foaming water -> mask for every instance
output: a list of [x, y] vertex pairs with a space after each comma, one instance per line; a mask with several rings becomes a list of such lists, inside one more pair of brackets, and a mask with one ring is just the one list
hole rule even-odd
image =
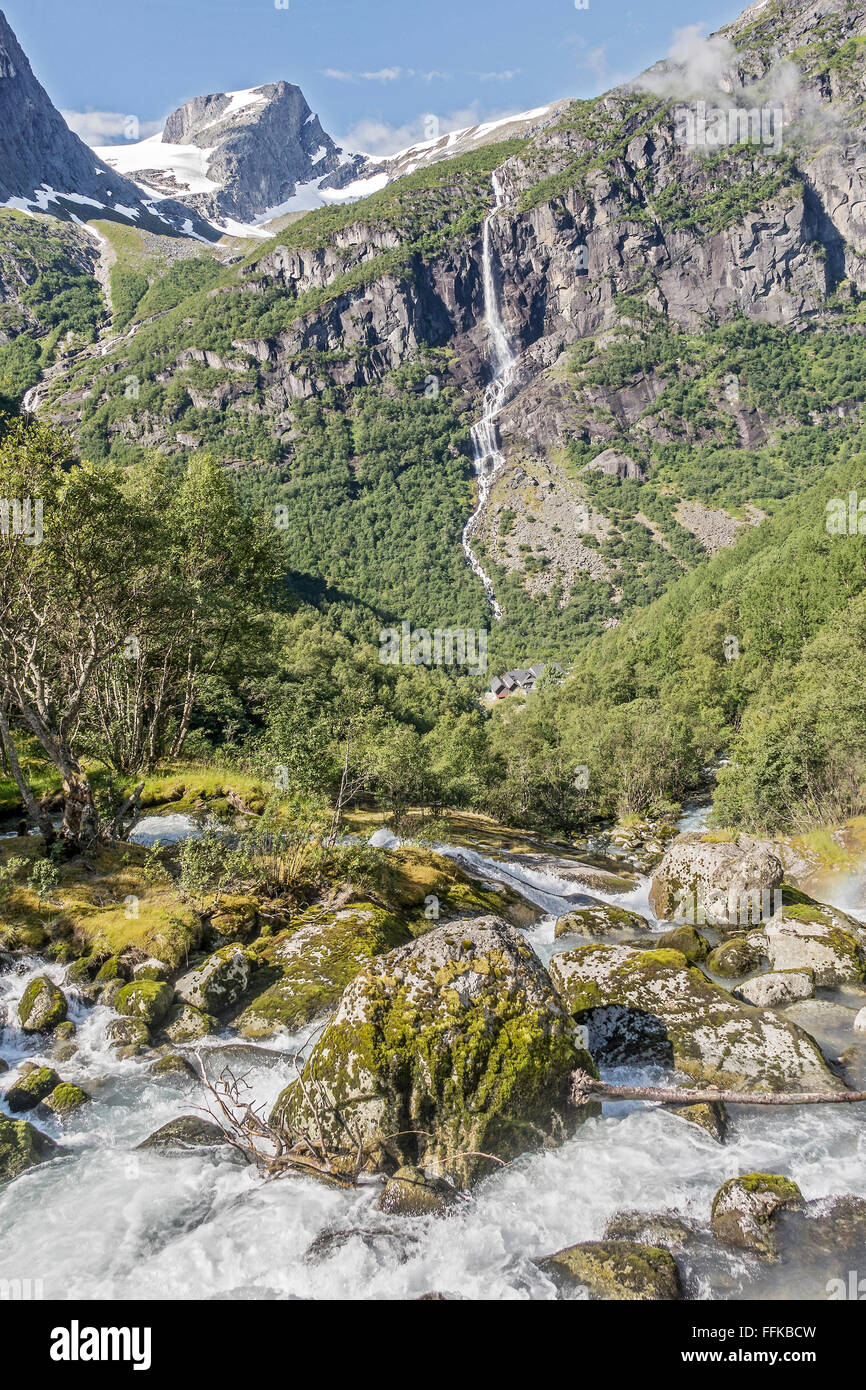
[[[118, 1059], [108, 1046], [109, 1009], [89, 1007], [67, 990], [79, 1050], [68, 1062], [52, 1062], [44, 1039], [28, 1037], [16, 1026], [16, 1006], [29, 980], [41, 973], [62, 984], [64, 968], [33, 959], [0, 976], [0, 1009], [6, 1014], [0, 1054], [13, 1068], [21, 1061], [48, 1062], [91, 1093], [91, 1101], [63, 1125], [39, 1113], [34, 1122], [64, 1145], [64, 1156], [34, 1169], [0, 1190], [0, 1278], [42, 1278], [47, 1298], [406, 1299], [436, 1290], [476, 1300], [544, 1300], [556, 1297], [555, 1287], [533, 1260], [567, 1245], [601, 1237], [610, 1218], [621, 1211], [671, 1212], [706, 1226], [714, 1193], [729, 1176], [756, 1170], [786, 1173], [798, 1182], [808, 1200], [844, 1192], [866, 1196], [866, 1127], [856, 1107], [733, 1110], [733, 1130], [725, 1147], [666, 1111], [640, 1103], [606, 1104], [602, 1116], [586, 1119], [559, 1149], [525, 1157], [487, 1178], [447, 1219], [397, 1217], [377, 1212], [377, 1180], [348, 1193], [297, 1175], [268, 1183], [224, 1152], [172, 1156], [135, 1149], [149, 1134], [179, 1115], [207, 1112], [206, 1092], [194, 1082], [151, 1075], [149, 1059]], [[577, 906], [606, 900], [642, 913], [657, 928], [646, 899], [648, 878], [625, 892], [583, 891], [571, 876], [575, 862], [525, 854], [489, 856], [443, 844], [447, 852], [480, 879], [511, 886], [536, 907], [540, 917], [524, 934], [543, 960], [574, 945], [574, 938], [554, 939], [556, 919]], [[744, 1256], [715, 1248], [709, 1268], [696, 1256], [678, 1256], [691, 1297], [823, 1297], [827, 1273], [810, 1269], [770, 1271]], [[320, 1026], [322, 1020], [296, 1034], [253, 1047], [226, 1032], [203, 1040], [196, 1050], [212, 1078], [226, 1068], [244, 1080], [250, 1102], [265, 1113], [295, 1074], [294, 1057]], [[660, 1073], [633, 1069], [604, 1073], [609, 1078], [652, 1084]]]

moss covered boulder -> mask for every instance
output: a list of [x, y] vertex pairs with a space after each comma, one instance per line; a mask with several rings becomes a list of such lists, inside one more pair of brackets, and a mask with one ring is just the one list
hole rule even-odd
[[50, 1094], [61, 1081], [58, 1075], [50, 1066], [34, 1067], [25, 1073], [21, 1073], [17, 1078], [6, 1090], [4, 1098], [7, 1106], [13, 1114], [23, 1113], [33, 1109]]
[[266, 1038], [282, 1030], [291, 1031], [336, 1006], [346, 986], [377, 956], [409, 942], [413, 937], [403, 920], [370, 903], [356, 903], [334, 912], [313, 911], [303, 926], [265, 942], [258, 954], [259, 964], [269, 972], [280, 971], [280, 977], [255, 997], [237, 1021], [238, 1032], [246, 1038]]
[[612, 904], [598, 903], [572, 910], [556, 920], [555, 938], [567, 935], [576, 935], [593, 938], [617, 936], [641, 936], [649, 931], [647, 920], [638, 914]]
[[774, 971], [811, 970], [817, 986], [833, 986], [862, 983], [866, 977], [866, 931], [852, 918], [835, 908], [806, 901], [787, 904], [765, 924], [762, 931], [751, 934], [749, 940], [767, 958]]
[[539, 1267], [559, 1285], [585, 1287], [593, 1299], [631, 1301], [643, 1300], [674, 1301], [682, 1298], [682, 1288], [677, 1264], [668, 1250], [647, 1245], [615, 1240], [583, 1242], [538, 1261]]
[[259, 909], [256, 900], [252, 897], [240, 895], [225, 895], [220, 901], [218, 909], [211, 915], [208, 924], [208, 940], [218, 947], [233, 943], [247, 943], [255, 937], [260, 927]]
[[766, 1091], [844, 1091], [846, 1086], [830, 1072], [814, 1039], [794, 1024], [774, 1014], [738, 1001], [675, 951], [649, 951], [601, 944], [585, 946], [553, 958], [550, 968], [553, 981], [577, 1021], [589, 1028], [589, 1048], [597, 1058], [613, 1063], [656, 1060], [672, 1065], [694, 1079], [729, 1089]]
[[89, 1096], [83, 1089], [71, 1083], [61, 1082], [45, 1098], [42, 1104], [59, 1118], [63, 1119], [78, 1110], [89, 1101]]
[[248, 985], [251, 971], [251, 962], [247, 951], [237, 945], [227, 945], [214, 952], [202, 965], [182, 976], [175, 984], [175, 993], [182, 1002], [205, 1013], [218, 1016], [226, 1011], [240, 999]]
[[60, 1151], [56, 1143], [28, 1122], [11, 1120], [0, 1114], [0, 1183], [8, 1182], [30, 1168], [55, 1156]]
[[48, 1033], [65, 1020], [67, 1015], [67, 1001], [64, 993], [45, 976], [39, 976], [32, 980], [26, 988], [18, 1006], [18, 1018], [21, 1028], [26, 1032]]
[[715, 1236], [725, 1244], [771, 1257], [776, 1255], [778, 1247], [774, 1221], [780, 1210], [801, 1208], [803, 1204], [802, 1194], [796, 1183], [780, 1175], [756, 1172], [729, 1179], [717, 1192], [713, 1202], [711, 1224]]
[[112, 1020], [108, 1025], [107, 1034], [110, 1045], [123, 1057], [131, 1057], [136, 1055], [150, 1044], [150, 1032], [146, 1023], [137, 1017], [121, 1017]]
[[162, 982], [145, 980], [130, 983], [122, 987], [114, 1001], [114, 1007], [121, 1016], [137, 1020], [146, 1025], [149, 1030], [156, 1027], [163, 1021], [172, 1005], [174, 993], [170, 985]]
[[552, 987], [550, 978], [518, 930], [499, 918], [489, 917], [441, 926], [413, 943], [372, 961], [346, 989], [334, 1019], [314, 1047], [300, 1077], [283, 1091], [273, 1111], [273, 1122], [293, 1142], [323, 1143], [333, 1161], [350, 1166], [362, 1144], [367, 1166], [378, 1171], [418, 1165], [433, 1177], [446, 1175], [463, 1186], [495, 1166], [481, 1154], [506, 1159], [563, 1137], [579, 1117], [568, 1101], [573, 1069], [595, 1070], [591, 1059], [576, 1041], [575, 1030]]
[[741, 978], [760, 968], [762, 960], [761, 948], [745, 937], [734, 937], [723, 942], [710, 952], [706, 960], [706, 968], [713, 974], [727, 978]]
[[659, 949], [670, 949], [678, 951], [683, 954], [689, 963], [699, 963], [707, 959], [710, 952], [710, 944], [707, 938], [690, 926], [680, 925], [662, 934], [655, 943]]
[[174, 1003], [162, 1023], [161, 1035], [172, 1043], [179, 1044], [195, 1042], [218, 1029], [218, 1021], [212, 1016], [188, 1004]]
[[783, 865], [769, 846], [742, 836], [737, 839], [718, 839], [702, 832], [687, 832], [678, 836], [668, 847], [652, 881], [649, 898], [653, 910], [660, 920], [715, 926], [722, 930], [746, 927], [772, 915], [773, 892], [783, 881]]

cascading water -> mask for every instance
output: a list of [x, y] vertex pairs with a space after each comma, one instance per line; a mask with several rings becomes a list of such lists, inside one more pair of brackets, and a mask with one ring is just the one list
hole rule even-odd
[[[45, 1298], [408, 1299], [436, 1290], [472, 1299], [553, 1299], [557, 1289], [533, 1259], [582, 1240], [602, 1239], [608, 1219], [621, 1211], [671, 1211], [706, 1225], [714, 1193], [726, 1177], [756, 1171], [785, 1172], [810, 1199], [845, 1192], [866, 1196], [866, 1127], [854, 1107], [735, 1110], [733, 1129], [724, 1148], [696, 1127], [638, 1102], [606, 1106], [603, 1118], [589, 1119], [558, 1149], [528, 1155], [485, 1180], [447, 1219], [382, 1213], [376, 1205], [381, 1186], [373, 1180], [347, 1192], [299, 1175], [264, 1184], [229, 1151], [162, 1154], [135, 1147], [152, 1131], [180, 1115], [200, 1115], [207, 1098], [191, 1079], [154, 1075], [149, 1058], [119, 1058], [107, 1038], [113, 1011], [99, 1004], [91, 1009], [66, 985], [78, 1050], [62, 1063], [53, 1058], [51, 1040], [19, 1029], [16, 1006], [31, 978], [45, 974], [62, 985], [64, 966], [21, 957], [0, 966], [0, 1058], [11, 1066], [0, 1088], [0, 1117], [9, 1117], [4, 1085], [23, 1061], [57, 1066], [64, 1079], [84, 1087], [92, 1098], [64, 1124], [39, 1112], [29, 1118], [63, 1145], [63, 1154], [0, 1187], [0, 1281], [26, 1278], [43, 1283]], [[646, 899], [646, 877], [624, 892], [582, 889], [574, 861], [542, 842], [484, 853], [456, 845], [439, 845], [479, 878], [509, 885], [544, 915], [524, 935], [543, 960], [578, 943], [575, 937], [554, 938], [555, 919], [582, 902], [605, 901], [643, 913], [652, 931], [659, 930]], [[694, 1298], [825, 1298], [827, 1279], [848, 1269], [833, 1255], [828, 1264], [773, 1265], [701, 1240], [679, 1257]], [[250, 1102], [265, 1114], [294, 1071], [293, 1056], [321, 1026], [321, 1018], [297, 1034], [253, 1047], [226, 1030], [195, 1045], [213, 1077], [225, 1066], [244, 1079]], [[195, 830], [178, 816], [140, 822], [135, 837], [144, 844]], [[664, 1079], [650, 1067], [605, 1072], [608, 1079], [649, 1084]], [[857, 1000], [844, 998], [845, 1007], [816, 1003], [844, 1015], [845, 1046], [849, 1046]], [[837, 1056], [843, 1042], [828, 1036]]]
[[472, 428], [473, 467], [479, 479], [477, 503], [463, 530], [461, 543], [470, 566], [482, 581], [495, 619], [502, 619], [502, 610], [495, 596], [493, 584], [472, 550], [471, 541], [474, 531], [485, 510], [494, 479], [504, 461], [499, 445], [497, 419], [504, 405], [518, 360], [511, 348], [503, 319], [493, 263], [492, 222], [506, 199], [501, 185], [495, 173], [491, 179], [496, 205], [484, 220], [482, 247], [482, 280], [485, 316], [490, 346], [491, 379], [484, 393], [481, 418]]

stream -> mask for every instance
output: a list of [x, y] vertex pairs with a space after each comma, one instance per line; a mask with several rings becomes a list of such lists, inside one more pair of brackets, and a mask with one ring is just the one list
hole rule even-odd
[[[533, 1258], [603, 1234], [609, 1217], [624, 1210], [671, 1211], [706, 1224], [713, 1195], [726, 1178], [756, 1170], [789, 1174], [809, 1199], [847, 1192], [866, 1196], [866, 1123], [860, 1106], [733, 1110], [731, 1135], [724, 1146], [667, 1112], [639, 1103], [607, 1104], [601, 1117], [589, 1119], [557, 1150], [524, 1157], [480, 1183], [449, 1218], [386, 1216], [375, 1209], [381, 1185], [372, 1178], [354, 1191], [341, 1191], [300, 1175], [267, 1182], [229, 1157], [136, 1152], [134, 1147], [164, 1123], [205, 1103], [193, 1080], [150, 1076], [148, 1059], [119, 1060], [108, 1046], [106, 1029], [114, 1013], [101, 1005], [87, 1008], [68, 990], [79, 1048], [71, 1060], [56, 1065], [64, 1078], [91, 1091], [92, 1101], [62, 1126], [40, 1117], [37, 1124], [62, 1142], [66, 1155], [27, 1172], [0, 1190], [0, 1279], [40, 1279], [46, 1299], [409, 1299], [435, 1291], [470, 1299], [554, 1299], [558, 1291]], [[542, 914], [524, 933], [542, 959], [580, 943], [573, 935], [554, 940], [555, 919], [581, 902], [609, 901], [642, 913], [658, 932], [647, 898], [647, 877], [619, 893], [580, 887], [580, 861], [552, 856], [550, 848], [491, 854], [452, 845], [439, 846], [478, 877], [514, 888]], [[826, 1281], [848, 1269], [759, 1265], [754, 1257], [713, 1245], [712, 1257], [701, 1251], [680, 1260], [688, 1295], [694, 1298], [826, 1298]], [[255, 1102], [269, 1107], [287, 1081], [290, 1061], [315, 1030], [255, 1047], [217, 1034], [197, 1046], [214, 1075], [225, 1065], [245, 1076]], [[65, 968], [20, 957], [13, 970], [0, 975], [0, 1056], [13, 1067], [23, 1059], [49, 1062], [45, 1040], [25, 1035], [15, 1025], [15, 1007], [30, 978], [43, 972], [61, 984]], [[193, 822], [149, 817], [134, 836], [146, 843], [156, 830], [188, 834]], [[661, 1078], [652, 1068], [605, 1070], [605, 1078], [651, 1083]], [[822, 1045], [839, 1046], [830, 1032]]]

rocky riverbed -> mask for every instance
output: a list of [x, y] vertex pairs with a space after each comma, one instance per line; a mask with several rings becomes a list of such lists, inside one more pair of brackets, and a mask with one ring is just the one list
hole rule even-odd
[[[415, 1298], [434, 1293], [473, 1299], [831, 1297], [866, 1254], [866, 1117], [859, 1106], [668, 1106], [631, 1101], [575, 1106], [569, 1099], [573, 1071], [596, 1072], [609, 1082], [837, 1093], [866, 1084], [866, 934], [856, 918], [791, 886], [770, 846], [707, 836], [693, 815], [688, 832], [654, 845], [651, 875], [613, 843], [595, 855], [524, 842], [514, 850], [441, 845], [441, 851], [389, 850], [412, 890], [386, 903], [351, 895], [276, 919], [255, 902], [225, 902], [182, 959], [163, 960], [132, 944], [108, 955], [98, 938], [59, 952], [57, 939], [36, 950], [7, 930], [0, 951], [0, 1278], [41, 1280], [46, 1297]], [[201, 1074], [240, 1079], [243, 1097], [292, 1151], [326, 1150], [342, 1186], [295, 1170], [273, 1182], [226, 1140], [225, 1118]], [[712, 905], [688, 921], [687, 898]]]

